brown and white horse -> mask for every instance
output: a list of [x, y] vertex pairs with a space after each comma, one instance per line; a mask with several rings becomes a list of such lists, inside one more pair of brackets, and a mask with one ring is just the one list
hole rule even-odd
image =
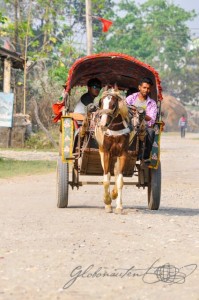
[[[113, 90], [106, 90], [102, 95], [102, 97], [99, 103], [99, 107], [98, 114], [99, 118], [96, 125], [95, 130], [95, 137], [98, 143], [101, 162], [104, 172], [103, 184], [104, 186], [104, 198], [105, 208], [106, 212], [112, 212], [112, 199], [116, 199], [116, 213], [122, 213], [122, 199], [123, 177], [123, 173], [128, 153], [130, 134], [128, 114], [128, 109], [126, 105], [124, 100], [118, 90], [116, 86]], [[111, 163], [114, 158], [116, 158], [116, 162], [114, 167], [115, 183], [113, 190], [110, 192], [111, 167]]]

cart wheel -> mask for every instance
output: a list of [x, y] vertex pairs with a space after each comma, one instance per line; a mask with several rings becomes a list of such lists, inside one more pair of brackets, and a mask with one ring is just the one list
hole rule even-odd
[[159, 163], [158, 169], [149, 169], [149, 173], [148, 192], [148, 208], [151, 210], [158, 210], [160, 205], [161, 191], [161, 164]]
[[57, 207], [60, 208], [66, 208], [68, 205], [68, 193], [69, 175], [69, 167], [68, 163], [63, 163], [61, 157], [59, 157], [57, 163]]

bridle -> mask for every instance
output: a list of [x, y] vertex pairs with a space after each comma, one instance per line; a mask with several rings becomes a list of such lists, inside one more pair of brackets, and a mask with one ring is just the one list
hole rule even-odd
[[115, 107], [112, 109], [100, 109], [99, 107], [98, 112], [99, 119], [101, 119], [102, 115], [106, 114], [106, 115], [110, 117], [110, 121], [107, 123], [106, 124], [106, 128], [108, 129], [110, 125], [111, 125], [113, 121], [119, 114], [119, 101], [123, 99], [122, 98], [116, 94], [111, 92], [106, 92], [106, 93], [102, 99], [100, 100], [102, 101], [108, 96], [112, 96], [116, 98]]

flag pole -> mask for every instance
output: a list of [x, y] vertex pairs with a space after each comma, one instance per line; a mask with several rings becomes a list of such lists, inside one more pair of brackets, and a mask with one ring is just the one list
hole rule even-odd
[[87, 55], [88, 55], [92, 54], [93, 50], [93, 39], [92, 22], [92, 15], [91, 0], [86, 0], [86, 25], [87, 41]]

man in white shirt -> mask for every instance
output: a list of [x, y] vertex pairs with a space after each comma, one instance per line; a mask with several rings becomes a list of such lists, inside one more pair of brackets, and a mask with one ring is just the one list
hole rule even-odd
[[88, 92], [82, 95], [80, 100], [77, 104], [74, 109], [74, 112], [84, 114], [86, 113], [86, 107], [90, 104], [94, 102], [95, 96], [96, 98], [99, 94], [102, 86], [100, 80], [96, 78], [92, 78], [94, 79], [91, 79], [87, 82]]

